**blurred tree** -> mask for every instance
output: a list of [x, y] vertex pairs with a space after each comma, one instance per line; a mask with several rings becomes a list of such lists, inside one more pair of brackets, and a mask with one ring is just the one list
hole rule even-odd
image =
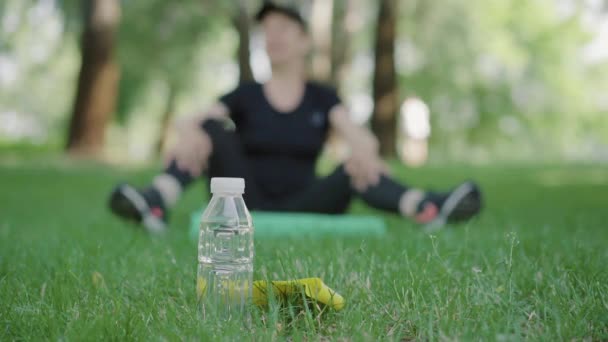
[[177, 92], [178, 87], [172, 84], [169, 84], [168, 89], [168, 93], [165, 107], [162, 115], [160, 127], [160, 131], [158, 139], [156, 145], [156, 151], [159, 155], [164, 150], [167, 140], [169, 133], [169, 129], [171, 121], [175, 113]]
[[103, 146], [106, 125], [115, 108], [117, 89], [119, 78], [119, 68], [114, 59], [115, 36], [117, 31], [121, 13], [119, 0], [85, 0], [83, 4], [83, 17], [84, 27], [81, 40], [82, 62], [78, 80], [78, 84], [67, 142], [67, 150], [73, 154], [94, 155], [98, 154]]
[[[15, 113], [21, 128], [5, 136], [9, 140], [59, 145], [61, 150], [65, 147], [66, 131], [64, 126], [65, 117], [73, 103], [75, 88], [74, 76], [76, 67], [78, 47], [74, 40], [74, 35], [70, 35], [71, 41], [69, 45], [64, 43], [63, 29], [66, 25], [61, 11], [54, 2], [33, 0], [1, 0], [0, 5], [0, 117], [4, 113]], [[2, 123], [6, 123], [5, 118], [0, 118], [0, 140], [2, 140], [2, 128], [10, 127], [10, 125], [2, 127]], [[70, 59], [70, 63], [65, 63], [66, 59]]]
[[245, 4], [244, 0], [239, 0], [235, 7], [233, 18], [233, 25], [237, 32], [239, 38], [238, 43], [237, 56], [239, 68], [239, 82], [241, 83], [253, 80], [253, 74], [250, 63], [250, 15]]
[[[407, 86], [401, 95], [418, 95], [430, 105], [433, 128], [432, 144], [443, 148], [446, 155], [470, 157], [471, 146], [491, 151], [499, 144], [519, 144], [529, 151], [542, 149], [555, 151], [563, 150], [577, 140], [587, 139], [589, 135], [584, 123], [596, 119], [597, 108], [592, 97], [605, 87], [597, 73], [598, 65], [589, 64], [582, 56], [590, 37], [582, 25], [582, 2], [564, 0], [561, 7], [554, 2], [539, 0], [515, 0], [507, 2], [476, 0], [447, 0], [442, 2], [430, 1], [404, 1], [400, 9], [399, 32], [400, 38], [396, 47], [399, 82]], [[593, 128], [598, 133], [598, 125]]]
[[132, 111], [141, 106], [141, 101], [145, 100], [145, 95], [153, 85], [162, 85], [164, 104], [161, 111], [157, 112], [154, 121], [160, 117], [158, 136], [155, 146], [158, 153], [164, 147], [170, 125], [180, 96], [192, 84], [198, 73], [192, 72], [199, 69], [201, 63], [198, 59], [207, 39], [217, 34], [217, 21], [211, 13], [224, 10], [221, 4], [202, 2], [198, 0], [185, 0], [178, 3], [158, 0], [128, 2], [124, 7], [124, 18], [134, 18], [122, 24], [119, 39], [119, 57], [123, 72], [121, 83], [118, 115], [118, 119], [124, 122]]
[[373, 81], [373, 87], [374, 109], [372, 119], [372, 129], [379, 138], [381, 155], [388, 157], [394, 156], [396, 151], [396, 114], [398, 110], [398, 93], [396, 80], [395, 57], [396, 21], [397, 0], [381, 0], [379, 3], [379, 9], [378, 13], [375, 46], [375, 61]]
[[332, 42], [332, 22], [334, 10], [334, 0], [314, 0], [311, 2], [310, 31], [312, 42], [312, 46], [310, 58], [310, 73], [313, 79], [325, 83], [329, 82], [332, 73], [331, 68]]
[[353, 32], [351, 21], [352, 14], [356, 9], [352, 0], [339, 0], [334, 2], [331, 29], [331, 61], [329, 83], [336, 88], [340, 88], [341, 80], [346, 64], [348, 64], [351, 57], [350, 48]]
[[[402, 89], [398, 97], [417, 95], [429, 104], [433, 126], [432, 155], [470, 158], [481, 154], [468, 152], [486, 150], [487, 159], [505, 153], [509, 157], [515, 143], [521, 147], [516, 155], [521, 156], [524, 150], [536, 157], [535, 151], [573, 151], [597, 151], [606, 148], [608, 127], [606, 93], [608, 89], [608, 65], [599, 32], [607, 2], [563, 0], [556, 2], [541, 0], [487, 1], [483, 0], [449, 0], [435, 1], [395, 1], [399, 6], [394, 61]], [[115, 36], [117, 46], [115, 62], [120, 70], [119, 99], [115, 117], [122, 126], [136, 129], [125, 134], [148, 140], [153, 130], [162, 132], [178, 108], [192, 110], [210, 100], [237, 76], [230, 58], [233, 47], [241, 46], [240, 64], [247, 66], [246, 43], [238, 44], [235, 18], [241, 16], [238, 6], [246, 7], [249, 14], [261, 1], [222, 1], [184, 0], [177, 2], [158, 0], [120, 0], [121, 29]], [[83, 0], [0, 0], [0, 113], [16, 113], [19, 120], [27, 117], [37, 128], [37, 143], [65, 141], [66, 123], [71, 124], [76, 101], [69, 101], [77, 93], [73, 79], [84, 56], [85, 41], [78, 52], [78, 38], [87, 30], [81, 11]], [[339, 56], [353, 49], [353, 72], [347, 75], [354, 81], [343, 85], [342, 91], [356, 98], [368, 90], [374, 64], [370, 41], [376, 30], [378, 2], [359, 0], [331, 0], [332, 14], [323, 14], [331, 23], [331, 32], [324, 30], [325, 39], [330, 35], [330, 83], [339, 80], [340, 59], [349, 62], [350, 56]], [[123, 139], [125, 130], [112, 130], [112, 136]], [[222, 75], [209, 71], [210, 65], [222, 67]], [[145, 142], [137, 140], [135, 151], [141, 151]], [[305, 9], [310, 1], [296, 2]], [[499, 144], [505, 144], [501, 152], [496, 152]], [[146, 128], [138, 124], [143, 118]], [[305, 16], [313, 21], [320, 17]]]
[[353, 31], [348, 29], [347, 18], [351, 12], [355, 9], [351, 0], [313, 0], [311, 3], [311, 13], [310, 26], [312, 41], [312, 48], [310, 62], [310, 73], [313, 79], [333, 86], [339, 89], [340, 83], [341, 73], [349, 57], [349, 47]]
[[[155, 52], [160, 56], [150, 67], [158, 70], [150, 71], [152, 75], [160, 73], [160, 77], [166, 79], [167, 89], [166, 104], [162, 115], [159, 136], [156, 146], [158, 153], [162, 152], [167, 139], [171, 120], [175, 112], [177, 98], [184, 88], [191, 84], [193, 75], [192, 70], [198, 64], [193, 60], [197, 57], [200, 48], [205, 49], [205, 41], [214, 35], [214, 28], [218, 22], [230, 22], [238, 37], [236, 59], [239, 69], [239, 83], [254, 80], [250, 62], [250, 38], [251, 16], [249, 7], [252, 3], [241, 0], [229, 3], [211, 2], [200, 2], [200, 0], [188, 0], [178, 4], [162, 1], [148, 2], [158, 16], [151, 24], [160, 23], [165, 26], [158, 36], [148, 38], [162, 40], [156, 44]], [[186, 40], [190, 42], [191, 46], [187, 46]]]

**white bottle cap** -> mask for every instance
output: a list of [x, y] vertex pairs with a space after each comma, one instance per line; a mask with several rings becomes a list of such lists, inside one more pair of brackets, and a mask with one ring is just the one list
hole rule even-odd
[[215, 177], [211, 179], [211, 186], [210, 184], [211, 193], [234, 193], [243, 194], [245, 187], [245, 182], [243, 178], [225, 178]]

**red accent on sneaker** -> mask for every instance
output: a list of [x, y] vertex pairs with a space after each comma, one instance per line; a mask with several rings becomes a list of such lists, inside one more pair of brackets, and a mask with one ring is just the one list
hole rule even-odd
[[158, 207], [152, 207], [150, 210], [151, 214], [156, 217], [158, 218], [162, 218], [164, 216], [164, 212], [162, 208]]
[[416, 214], [414, 218], [416, 222], [421, 223], [427, 223], [435, 219], [438, 214], [439, 211], [436, 205], [432, 203], [426, 203], [422, 211], [421, 211], [417, 214]]

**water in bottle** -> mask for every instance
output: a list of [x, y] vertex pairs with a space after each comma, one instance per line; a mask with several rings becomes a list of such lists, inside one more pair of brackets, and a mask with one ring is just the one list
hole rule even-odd
[[235, 317], [241, 315], [250, 301], [252, 294], [253, 256], [253, 236], [254, 230], [251, 217], [242, 196], [244, 192], [245, 184], [243, 178], [212, 178], [211, 183], [212, 198], [202, 216], [199, 236], [198, 257], [197, 293], [202, 303], [204, 315], [210, 315], [217, 314], [225, 318]]

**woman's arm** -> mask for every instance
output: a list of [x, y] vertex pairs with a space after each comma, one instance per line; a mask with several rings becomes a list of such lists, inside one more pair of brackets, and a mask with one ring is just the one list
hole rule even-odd
[[331, 109], [329, 117], [331, 128], [341, 137], [346, 141], [350, 148], [351, 153], [349, 158], [345, 165], [345, 169], [351, 177], [353, 184], [358, 190], [363, 191], [369, 186], [377, 184], [382, 174], [388, 173], [388, 169], [380, 157], [378, 152], [379, 146], [378, 140], [369, 129], [358, 125], [350, 118], [348, 110], [344, 105], [338, 104]]
[[208, 109], [187, 117], [177, 120], [175, 126], [179, 133], [183, 130], [187, 131], [189, 129], [196, 128], [200, 128], [200, 124], [204, 121], [208, 119], [219, 119], [217, 120], [225, 119], [229, 117], [229, 111], [227, 107], [223, 103], [218, 101], [209, 107]]
[[369, 152], [377, 153], [379, 145], [377, 139], [370, 130], [353, 122], [349, 115], [349, 109], [340, 103], [331, 109], [330, 114], [330, 120], [331, 128], [335, 130], [340, 136], [348, 142], [351, 147], [358, 147], [363, 148]]
[[174, 160], [180, 169], [188, 171], [194, 177], [198, 177], [207, 166], [208, 159], [212, 151], [212, 142], [201, 126], [204, 121], [208, 119], [225, 119], [229, 117], [229, 110], [223, 103], [217, 102], [205, 111], [199, 113], [177, 121], [175, 125], [177, 133], [178, 139], [172, 147], [165, 155], [165, 163], [167, 166]]

